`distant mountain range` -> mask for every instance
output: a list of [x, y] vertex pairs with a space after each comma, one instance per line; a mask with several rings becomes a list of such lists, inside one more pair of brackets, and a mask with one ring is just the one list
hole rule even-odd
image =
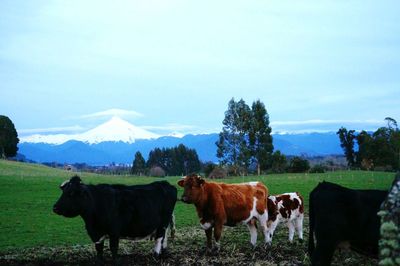
[[[217, 162], [215, 142], [219, 139], [217, 134], [186, 135], [182, 137], [168, 136], [160, 137], [157, 135], [134, 126], [128, 122], [116, 117], [109, 121], [93, 129], [81, 134], [69, 135], [57, 134], [59, 135], [34, 135], [21, 138], [21, 143], [18, 145], [19, 149], [19, 153], [24, 155], [27, 159], [39, 162], [80, 163], [86, 163], [92, 165], [104, 165], [112, 163], [132, 163], [135, 152], [140, 151], [146, 160], [149, 152], [155, 148], [172, 147], [182, 144], [197, 151], [200, 160]], [[280, 150], [283, 154], [290, 155], [298, 155], [319, 156], [343, 154], [338, 137], [334, 132], [328, 133], [279, 134], [273, 134], [274, 150]]]

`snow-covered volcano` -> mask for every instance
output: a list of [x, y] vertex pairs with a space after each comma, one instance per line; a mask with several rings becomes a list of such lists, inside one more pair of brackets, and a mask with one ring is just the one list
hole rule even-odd
[[92, 144], [97, 143], [108, 141], [120, 141], [128, 143], [133, 143], [139, 139], [155, 139], [161, 136], [133, 125], [130, 123], [116, 116], [114, 116], [108, 121], [88, 131], [84, 132], [80, 134], [63, 134], [45, 135], [37, 134], [20, 138], [21, 142], [39, 143], [60, 144], [64, 143], [70, 140], [76, 140]]

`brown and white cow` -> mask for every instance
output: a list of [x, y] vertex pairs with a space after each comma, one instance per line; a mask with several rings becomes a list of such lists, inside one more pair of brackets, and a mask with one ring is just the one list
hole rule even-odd
[[234, 226], [240, 223], [248, 225], [251, 237], [250, 241], [253, 246], [256, 246], [257, 236], [257, 232], [256, 221], [259, 221], [265, 237], [265, 241], [267, 241], [267, 230], [266, 226], [268, 218], [267, 202], [268, 190], [266, 186], [259, 182], [254, 182], [235, 184], [228, 184], [211, 182], [207, 182], [202, 178], [195, 174], [191, 174], [179, 181], [178, 185], [184, 188], [182, 199], [183, 202], [195, 205], [201, 226], [205, 231], [207, 239], [207, 247], [209, 251], [213, 248], [212, 241], [213, 228], [215, 242], [214, 249], [218, 250], [222, 231], [223, 225]]
[[276, 228], [280, 221], [286, 221], [289, 229], [289, 241], [292, 243], [295, 231], [297, 231], [299, 239], [303, 241], [303, 229], [304, 207], [304, 201], [302, 196], [297, 192], [293, 192], [291, 193], [287, 193], [276, 195], [272, 195], [268, 197], [268, 219], [267, 228], [268, 234], [267, 239], [267, 243], [271, 243], [274, 232]]

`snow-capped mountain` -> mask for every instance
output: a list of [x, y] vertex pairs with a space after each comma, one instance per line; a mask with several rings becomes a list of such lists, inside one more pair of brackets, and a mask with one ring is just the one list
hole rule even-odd
[[160, 137], [159, 135], [133, 125], [130, 123], [116, 116], [114, 116], [108, 121], [90, 130], [80, 134], [65, 134], [43, 135], [37, 134], [25, 137], [21, 137], [21, 142], [55, 144], [59, 145], [71, 140], [75, 140], [91, 144], [94, 144], [109, 141], [121, 141], [127, 143], [133, 143], [137, 140], [142, 139], [155, 139]]
[[[140, 151], [146, 159], [149, 152], [155, 148], [167, 148], [177, 146], [181, 144], [196, 150], [199, 156], [200, 160], [217, 162], [216, 151], [217, 148], [215, 144], [218, 139], [218, 133], [194, 135], [189, 134], [184, 136], [176, 132], [167, 136], [161, 136], [135, 126], [124, 120], [118, 117], [113, 117], [112, 119], [88, 131], [79, 134], [33, 135], [26, 137], [20, 137], [21, 141], [18, 146], [19, 152], [29, 159], [39, 162], [80, 163], [86, 163], [94, 165], [104, 165], [112, 162], [123, 163], [132, 163], [133, 158], [136, 151]], [[321, 155], [342, 154], [338, 136], [333, 132], [323, 133], [285, 134], [273, 134], [273, 142], [275, 150], [280, 150], [283, 154], [290, 155], [302, 155], [304, 154], [312, 156]]]

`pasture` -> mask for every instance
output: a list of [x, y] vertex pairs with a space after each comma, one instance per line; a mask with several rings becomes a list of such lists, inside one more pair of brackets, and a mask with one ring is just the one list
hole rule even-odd
[[[60, 195], [59, 185], [75, 173], [68, 172], [39, 165], [13, 162], [0, 160], [0, 264], [29, 264], [33, 265], [50, 264], [54, 265], [79, 264], [90, 265], [95, 252], [80, 217], [69, 219], [56, 215], [52, 211], [52, 206]], [[119, 252], [123, 264], [203, 265], [217, 264], [298, 265], [308, 264], [308, 258], [306, 254], [306, 243], [308, 239], [308, 218], [305, 219], [305, 242], [288, 244], [286, 240], [288, 235], [286, 226], [281, 224], [277, 230], [272, 246], [266, 249], [263, 246], [261, 234], [258, 239], [258, 247], [253, 250], [250, 246], [248, 229], [244, 226], [224, 229], [221, 242], [222, 251], [217, 255], [208, 255], [204, 253], [205, 239], [204, 233], [199, 228], [194, 206], [178, 202], [175, 209], [177, 232], [176, 239], [169, 244], [169, 253], [159, 261], [150, 256], [153, 242], [147, 241], [132, 242], [122, 241]], [[322, 180], [337, 183], [350, 188], [367, 189], [388, 189], [394, 177], [394, 173], [353, 171], [342, 171], [319, 174], [279, 174], [263, 176], [236, 177], [223, 180], [228, 183], [255, 181], [262, 181], [269, 189], [271, 194], [298, 191], [305, 197], [305, 204], [308, 208], [308, 193]], [[108, 176], [85, 173], [79, 173], [84, 183], [110, 183], [133, 184], [148, 183], [161, 178], [121, 176]], [[377, 264], [376, 260], [363, 257], [349, 251], [335, 252], [334, 265], [352, 265], [356, 264], [371, 265]], [[178, 187], [178, 198], [183, 190], [175, 184], [180, 177], [167, 177], [163, 179]], [[106, 259], [111, 257], [106, 248]]]

